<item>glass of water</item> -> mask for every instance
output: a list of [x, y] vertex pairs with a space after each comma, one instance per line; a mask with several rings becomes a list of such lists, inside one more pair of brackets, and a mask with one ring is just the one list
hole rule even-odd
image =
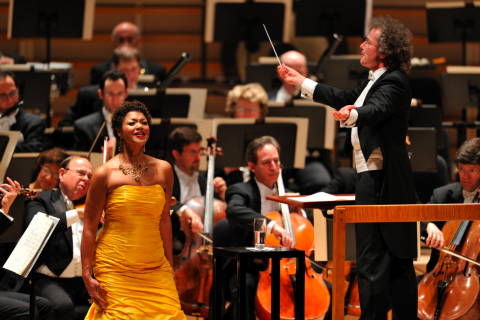
[[253, 222], [254, 232], [254, 240], [255, 248], [260, 249], [264, 248], [265, 244], [265, 240], [267, 225], [266, 221], [267, 222], [266, 218], [262, 217], [257, 217], [259, 218], [254, 218], [254, 224]]

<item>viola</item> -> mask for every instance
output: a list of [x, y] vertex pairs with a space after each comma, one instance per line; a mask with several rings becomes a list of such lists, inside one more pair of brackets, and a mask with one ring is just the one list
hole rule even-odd
[[440, 250], [439, 260], [433, 270], [424, 276], [418, 285], [418, 317], [423, 320], [451, 320], [456, 319], [469, 320], [480, 319], [479, 291], [480, 287], [478, 269], [474, 261], [477, 261], [480, 249], [480, 221], [448, 221], [442, 229], [446, 245], [445, 250]]
[[[305, 279], [305, 300], [305, 319], [321, 319], [327, 311], [330, 303], [330, 295], [327, 287], [322, 278], [321, 274], [317, 273], [313, 270], [309, 259], [306, 260]], [[298, 213], [290, 213], [287, 205], [281, 204], [282, 213], [276, 212], [268, 213], [267, 217], [273, 220], [278, 224], [286, 229], [294, 240], [296, 249], [309, 252], [313, 249], [314, 235], [313, 226], [307, 218]], [[285, 258], [280, 260], [280, 319], [294, 319], [294, 285], [296, 270], [296, 263], [295, 259], [289, 259]], [[271, 318], [271, 264], [268, 269], [260, 274], [256, 297], [256, 309], [258, 318], [262, 320]], [[266, 236], [265, 243], [268, 246], [281, 246], [281, 243], [276, 239], [274, 235], [270, 234]], [[277, 184], [280, 196], [284, 194], [283, 182], [280, 175]]]

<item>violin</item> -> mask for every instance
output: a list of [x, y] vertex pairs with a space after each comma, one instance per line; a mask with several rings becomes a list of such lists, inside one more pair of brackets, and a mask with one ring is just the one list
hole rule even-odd
[[418, 317], [423, 320], [451, 320], [456, 319], [469, 320], [480, 319], [479, 291], [480, 287], [477, 261], [480, 249], [480, 221], [447, 221], [442, 230], [447, 246], [440, 253], [439, 259], [433, 270], [424, 276], [418, 285]]
[[191, 199], [185, 204], [190, 208], [202, 219], [204, 226], [204, 230], [202, 234], [193, 232], [190, 230], [184, 230], [186, 239], [182, 251], [174, 259], [175, 280], [182, 308], [185, 313], [192, 316], [208, 317], [209, 311], [209, 298], [213, 280], [213, 258], [212, 235], [213, 224], [222, 219], [226, 219], [226, 204], [222, 201], [214, 199], [213, 180], [215, 156], [219, 154], [219, 150], [215, 146], [215, 138], [209, 138], [207, 147], [208, 159], [207, 184], [205, 197]]
[[[305, 298], [305, 319], [321, 319], [327, 311], [330, 303], [330, 295], [327, 287], [322, 278], [321, 274], [317, 273], [313, 270], [309, 258], [306, 262], [305, 277]], [[281, 204], [281, 213], [277, 212], [268, 213], [266, 216], [285, 228], [294, 241], [296, 249], [309, 252], [313, 249], [314, 235], [313, 226], [307, 218], [298, 213], [290, 213], [287, 205]], [[294, 319], [295, 315], [294, 310], [294, 285], [296, 270], [296, 260], [285, 258], [280, 260], [280, 319]], [[271, 319], [271, 264], [268, 269], [260, 273], [256, 297], [256, 307], [257, 315], [260, 320]], [[275, 237], [273, 234], [267, 234], [265, 241], [265, 245], [270, 246], [281, 246], [280, 242]], [[285, 193], [282, 179], [280, 173], [277, 183], [280, 196]]]

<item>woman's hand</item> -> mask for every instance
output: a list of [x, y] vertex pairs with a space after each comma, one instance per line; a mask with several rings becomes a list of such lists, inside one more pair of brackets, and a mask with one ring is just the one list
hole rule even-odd
[[88, 277], [84, 277], [84, 282], [89, 295], [93, 301], [89, 302], [93, 302], [98, 305], [101, 309], [105, 309], [107, 307], [108, 303], [106, 299], [106, 294], [107, 294], [106, 290], [101, 287], [97, 280], [90, 276]]

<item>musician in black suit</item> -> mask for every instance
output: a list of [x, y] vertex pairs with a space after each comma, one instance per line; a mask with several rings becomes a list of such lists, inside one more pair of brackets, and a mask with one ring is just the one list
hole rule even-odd
[[[248, 182], [237, 183], [228, 187], [226, 196], [228, 225], [224, 223], [218, 223], [214, 229], [214, 242], [220, 246], [253, 246], [253, 221], [255, 217], [260, 217], [269, 212], [280, 211], [279, 203], [265, 199], [270, 195], [278, 195], [276, 184], [281, 168], [280, 155], [280, 146], [274, 138], [269, 136], [264, 136], [254, 140], [247, 146], [246, 155], [248, 166], [253, 175]], [[241, 306], [247, 310], [247, 319], [255, 319], [255, 295], [258, 278], [258, 272], [263, 266], [256, 263], [251, 263], [246, 274], [246, 306]], [[280, 226], [267, 218], [267, 233], [271, 233], [281, 240], [284, 245], [291, 246], [293, 242], [289, 234]], [[235, 286], [230, 287], [234, 309], [238, 308], [235, 297], [239, 294]], [[226, 281], [230, 285], [234, 283], [231, 272], [227, 269]]]
[[[115, 26], [112, 32], [112, 39], [115, 49], [126, 47], [137, 48], [141, 40], [141, 35], [138, 26], [130, 22], [121, 22]], [[90, 81], [91, 85], [99, 85], [105, 72], [114, 69], [114, 57], [104, 62], [93, 66], [90, 72]], [[163, 66], [149, 61], [145, 59], [140, 59], [140, 74], [151, 74], [155, 76], [157, 80], [163, 80], [166, 74], [165, 69]]]
[[[268, 92], [269, 100], [280, 103], [291, 103], [292, 99], [300, 98], [300, 86], [292, 85], [284, 81], [282, 81], [281, 87], [272, 91]], [[307, 59], [302, 53], [296, 50], [289, 50], [281, 55], [280, 59], [283, 64], [297, 71], [302, 75], [306, 77], [308, 76], [308, 72]]]
[[[476, 137], [465, 141], [458, 150], [456, 160], [459, 178], [459, 181], [434, 189], [429, 203], [436, 204], [472, 203], [478, 203], [480, 198], [480, 138]], [[432, 271], [438, 260], [439, 254], [437, 250], [432, 250], [431, 256], [427, 266], [427, 272]], [[426, 244], [439, 241], [434, 237], [429, 236], [426, 241]], [[432, 223], [422, 222], [422, 229], [428, 231], [428, 227]], [[443, 228], [445, 222], [441, 221], [437, 221], [433, 223], [440, 228]]]
[[54, 231], [41, 254], [34, 269], [35, 291], [37, 295], [47, 298], [53, 306], [53, 319], [73, 319], [85, 317], [88, 306], [88, 294], [83, 284], [80, 255], [80, 244], [83, 227], [83, 209], [75, 208], [74, 202], [80, 201], [86, 196], [92, 175], [92, 167], [87, 158], [76, 156], [71, 156], [64, 160], [59, 171], [59, 188], [55, 189], [42, 191], [36, 198], [26, 204], [26, 225], [30, 223], [37, 212], [43, 212], [60, 219]]
[[112, 115], [123, 103], [128, 95], [127, 88], [128, 87], [127, 80], [124, 74], [116, 70], [112, 70], [105, 74], [98, 90], [97, 93], [103, 103], [103, 107], [100, 110], [79, 119], [74, 122], [74, 137], [75, 141], [74, 146], [74, 150], [89, 151], [100, 129], [105, 121], [107, 121], [93, 149], [94, 152], [101, 152], [103, 144], [104, 138], [108, 136], [108, 147], [110, 147], [109, 154], [113, 155], [113, 148], [116, 142], [111, 125], [111, 119]]
[[[376, 17], [372, 19], [367, 36], [360, 46], [361, 52], [360, 64], [370, 69], [372, 78], [361, 86], [352, 90], [342, 90], [307, 79], [292, 69], [285, 66], [278, 67], [280, 77], [293, 85], [302, 85], [302, 96], [324, 103], [337, 109], [333, 117], [343, 125], [350, 128], [346, 145], [351, 153], [352, 147], [357, 174], [356, 189], [356, 204], [400, 204], [415, 203], [416, 199], [410, 164], [405, 144], [411, 96], [411, 91], [406, 73], [410, 67], [411, 33], [401, 23], [391, 18]], [[400, 319], [415, 319], [417, 311], [417, 292], [413, 260], [416, 255], [416, 223], [382, 223], [380, 224], [356, 224], [357, 261], [362, 319], [385, 319], [389, 306], [393, 308], [394, 317]]]
[[45, 123], [41, 120], [39, 116], [24, 111], [21, 107], [23, 103], [20, 99], [14, 76], [12, 73], [0, 71], [0, 130], [15, 130], [21, 132], [21, 136], [15, 148], [15, 152], [39, 152], [45, 149], [48, 145], [44, 135]]
[[[59, 124], [59, 126], [71, 126], [75, 120], [101, 110], [103, 106], [103, 102], [98, 93], [99, 85], [81, 87], [77, 95], [77, 99], [74, 105], [70, 107], [64, 119]], [[122, 47], [114, 51], [113, 63], [114, 69], [124, 74], [127, 80], [127, 89], [135, 89], [139, 88], [138, 81], [141, 70], [140, 61], [140, 57], [136, 49], [128, 47]]]
[[[186, 203], [191, 199], [200, 197], [205, 195], [206, 187], [206, 179], [205, 172], [199, 172], [200, 159], [203, 149], [201, 145], [202, 137], [200, 133], [194, 129], [189, 127], [178, 127], [169, 134], [168, 144], [169, 154], [172, 160], [174, 179], [172, 195], [176, 198], [177, 202], [172, 208], [175, 213], [171, 215], [174, 241], [174, 252], [179, 253], [184, 239], [184, 234], [179, 230], [188, 228], [195, 232], [203, 231], [203, 224], [198, 215]], [[215, 196], [221, 200], [225, 200], [226, 184], [222, 178], [216, 177], [213, 181]]]
[[[28, 320], [30, 316], [30, 296], [26, 294], [12, 291], [0, 290], [0, 313], [3, 319], [9, 320], [18, 319]], [[0, 214], [0, 234], [6, 231], [14, 223], [14, 219], [9, 215], [9, 211], [18, 194], [20, 193], [21, 185], [16, 181], [7, 178], [8, 183], [0, 184], [0, 193], [2, 194]], [[47, 299], [40, 297], [35, 297], [35, 304], [36, 308], [35, 311], [41, 320], [45, 320], [49, 318], [51, 311], [50, 304]]]

